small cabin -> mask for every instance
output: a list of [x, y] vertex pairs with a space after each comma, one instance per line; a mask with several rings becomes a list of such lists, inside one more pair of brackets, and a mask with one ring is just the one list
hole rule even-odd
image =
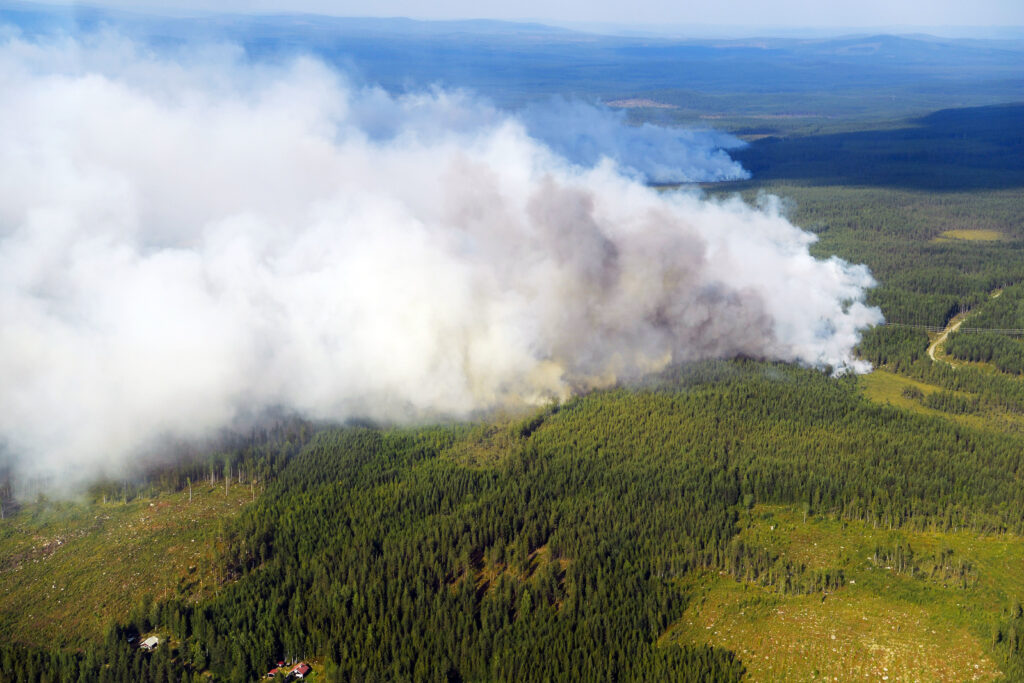
[[295, 678], [302, 679], [309, 673], [311, 669], [309, 665], [304, 662], [299, 662], [288, 674], [295, 677]]
[[159, 638], [156, 636], [150, 636], [141, 642], [139, 646], [141, 650], [142, 649], [146, 651], [151, 651], [156, 648], [159, 644]]

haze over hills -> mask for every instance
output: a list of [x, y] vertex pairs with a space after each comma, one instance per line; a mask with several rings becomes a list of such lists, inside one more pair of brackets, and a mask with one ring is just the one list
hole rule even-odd
[[[714, 108], [727, 113], [791, 114], [817, 116], [862, 116], [876, 109], [876, 118], [925, 112], [939, 107], [981, 105], [1024, 98], [1024, 40], [985, 41], [924, 36], [863, 35], [805, 39], [771, 38], [721, 40], [599, 35], [543, 25], [496, 21], [417, 21], [405, 19], [343, 18], [314, 15], [208, 15], [201, 18], [177, 17], [155, 19], [148, 15], [79, 6], [51, 8], [15, 4], [2, 11], [29, 32], [88, 31], [110, 23], [141, 38], [167, 44], [224, 40], [239, 43], [255, 58], [279, 58], [299, 51], [313, 54], [371, 83], [395, 92], [433, 85], [468, 88], [504, 106], [518, 106], [532, 99], [556, 95], [606, 100], [645, 96], [681, 108], [676, 119]], [[779, 95], [801, 95], [781, 107]]]

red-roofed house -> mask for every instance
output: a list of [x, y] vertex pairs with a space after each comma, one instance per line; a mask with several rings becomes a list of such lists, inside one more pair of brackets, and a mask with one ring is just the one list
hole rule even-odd
[[302, 679], [305, 675], [309, 673], [311, 669], [309, 665], [304, 662], [299, 662], [289, 673], [289, 675], [293, 675], [297, 678]]

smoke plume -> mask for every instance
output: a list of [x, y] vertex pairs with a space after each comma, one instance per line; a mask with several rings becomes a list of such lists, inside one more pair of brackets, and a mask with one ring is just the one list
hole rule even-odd
[[[809, 256], [813, 236], [792, 225], [771, 203], [757, 210], [737, 200], [714, 203], [686, 193], [659, 194], [619, 169], [613, 159], [642, 172], [649, 170], [628, 153], [630, 141], [612, 141], [610, 159], [595, 152], [574, 164], [533, 135], [543, 118], [504, 115], [462, 93], [429, 92], [401, 97], [348, 86], [343, 77], [312, 59], [296, 59], [286, 65], [252, 64], [230, 46], [169, 58], [113, 36], [37, 43], [10, 37], [0, 50], [0, 436], [24, 468], [89, 476], [120, 468], [132, 454], [162, 438], [196, 438], [262, 408], [284, 407], [312, 418], [406, 420], [459, 417], [496, 407], [543, 401], [657, 371], [672, 362], [743, 355], [858, 371], [868, 368], [850, 354], [861, 329], [882, 319], [862, 298], [873, 281], [865, 267]], [[697, 141], [683, 171], [687, 178], [721, 177], [722, 157], [700, 166], [709, 146]], [[607, 127], [594, 144], [614, 134]]]
[[[694, 130], [650, 124], [629, 125], [625, 111], [576, 100], [553, 98], [524, 107], [513, 116], [523, 124], [528, 135], [576, 166], [594, 167], [606, 159], [615, 163], [621, 173], [654, 183], [688, 183], [746, 179], [751, 175], [725, 151], [744, 147], [747, 143], [729, 134], [712, 130]], [[511, 116], [461, 91], [437, 91], [394, 98], [382, 91], [370, 89], [359, 93], [351, 101], [349, 120], [375, 141], [387, 140], [401, 133], [412, 133], [428, 139], [453, 130], [479, 129], [497, 125]]]
[[681, 129], [645, 123], [634, 126], [627, 123], [625, 111], [590, 105], [582, 102], [557, 99], [525, 108], [520, 115], [531, 136], [547, 144], [551, 149], [577, 164], [593, 166], [606, 157], [616, 162], [623, 171], [655, 183], [675, 183], [745, 179], [751, 177], [740, 164], [730, 158], [725, 150], [743, 148], [746, 143], [736, 137], [718, 131]]

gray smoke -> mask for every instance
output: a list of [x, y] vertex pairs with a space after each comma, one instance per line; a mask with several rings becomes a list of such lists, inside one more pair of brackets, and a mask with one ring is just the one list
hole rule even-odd
[[[658, 194], [605, 159], [591, 166], [572, 163], [530, 134], [527, 126], [460, 93], [431, 92], [395, 98], [377, 90], [354, 89], [324, 65], [304, 58], [279, 67], [246, 63], [231, 46], [175, 58], [157, 56], [114, 36], [36, 44], [13, 38], [0, 45], [0, 408], [0, 437], [27, 470], [88, 476], [121, 468], [131, 455], [165, 437], [198, 438], [262, 408], [283, 407], [313, 418], [411, 420], [465, 416], [480, 410], [541, 402], [659, 370], [674, 361], [744, 355], [859, 371], [868, 369], [850, 354], [861, 329], [882, 320], [862, 299], [873, 281], [865, 267], [809, 256], [813, 236], [793, 226], [772, 203], [758, 210], [739, 201], [713, 202], [688, 193]], [[707, 171], [716, 178], [720, 158]]]
[[740, 164], [730, 158], [726, 151], [744, 147], [746, 143], [732, 135], [712, 130], [691, 130], [657, 125], [646, 122], [639, 125], [628, 125], [626, 112], [576, 101], [556, 99], [551, 101], [526, 107], [520, 114], [531, 136], [545, 143], [556, 152], [577, 164], [592, 166], [607, 158], [613, 161], [625, 172], [656, 183], [675, 183], [745, 179], [750, 177]]
[[[746, 142], [721, 131], [687, 129], [646, 123], [631, 125], [624, 110], [615, 110], [604, 105], [560, 98], [553, 98], [526, 106], [514, 114], [514, 119], [522, 123], [528, 135], [573, 164], [592, 167], [606, 161], [614, 163], [623, 174], [654, 183], [689, 183], [745, 179], [751, 176], [725, 151], [744, 147]], [[439, 90], [393, 98], [382, 90], [368, 89], [354, 95], [349, 119], [376, 142], [383, 142], [400, 135], [431, 139], [454, 130], [464, 131], [487, 129], [511, 117], [464, 92]]]

